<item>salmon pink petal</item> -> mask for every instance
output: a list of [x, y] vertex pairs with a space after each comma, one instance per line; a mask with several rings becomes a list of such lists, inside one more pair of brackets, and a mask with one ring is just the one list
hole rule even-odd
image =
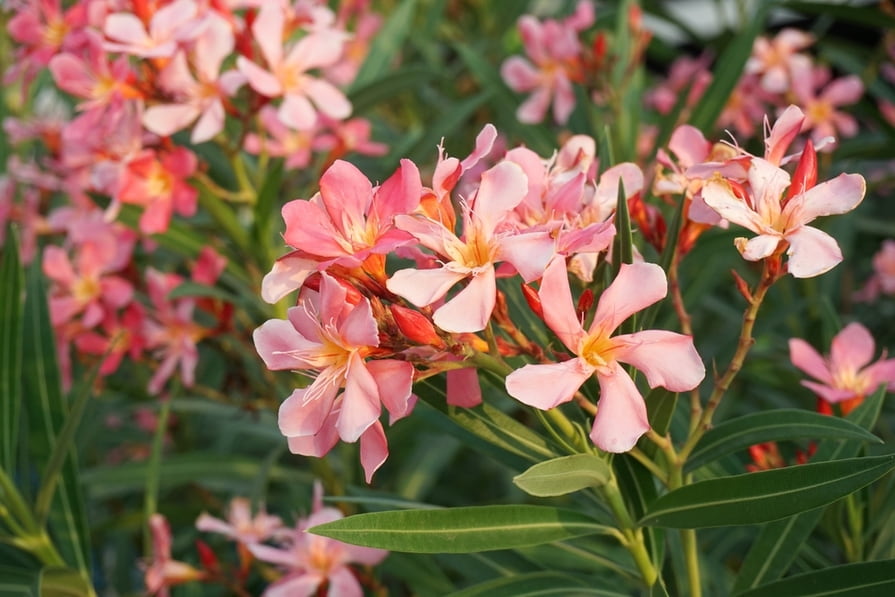
[[[343, 597], [364, 597], [364, 591], [361, 585], [353, 573], [347, 567], [343, 566], [329, 573], [327, 577], [328, 585], [327, 592], [333, 595], [337, 595]], [[370, 473], [369, 477], [371, 478], [373, 473], [379, 465], [376, 465]], [[290, 595], [295, 595], [298, 593], [290, 593]], [[371, 479], [367, 479], [368, 484]], [[314, 593], [308, 593], [309, 595]]]
[[304, 436], [288, 437], [287, 442], [290, 452], [306, 456], [319, 457], [325, 456], [336, 444], [339, 438], [334, 426], [328, 423], [323, 425], [318, 433], [312, 436]]
[[188, 104], [160, 104], [148, 107], [144, 113], [142, 122], [149, 131], [161, 136], [169, 136], [185, 128], [196, 119], [200, 112], [196, 106]]
[[871, 387], [874, 391], [881, 384], [885, 384], [890, 391], [895, 389], [895, 359], [889, 359], [880, 361], [866, 368], [863, 373], [869, 381]]
[[497, 129], [492, 124], [488, 123], [482, 129], [476, 137], [474, 149], [461, 163], [461, 168], [465, 171], [473, 167], [486, 156], [491, 152], [498, 135]]
[[280, 405], [278, 413], [278, 425], [282, 434], [287, 437], [314, 436], [326, 427], [325, 423], [332, 409], [338, 388], [332, 385], [328, 385], [324, 387], [318, 387], [312, 400], [307, 395], [311, 391], [307, 388], [294, 390], [292, 394]]
[[[341, 317], [344, 311], [345, 315], [351, 307], [346, 301], [347, 295], [347, 289], [334, 278], [324, 272], [321, 276], [320, 291], [317, 295], [311, 295], [315, 300], [314, 302], [319, 320], [325, 324], [332, 322], [337, 322], [342, 326]], [[369, 308], [369, 301], [366, 306]]]
[[411, 160], [402, 159], [398, 168], [376, 191], [374, 200], [370, 208], [370, 217], [377, 219], [381, 225], [392, 225], [391, 219], [396, 215], [409, 214], [418, 207], [422, 194], [422, 185], [418, 168]]
[[272, 370], [290, 370], [302, 368], [306, 365], [305, 361], [295, 356], [293, 351], [307, 348], [313, 344], [298, 332], [290, 321], [273, 319], [265, 322], [253, 331], [253, 339], [256, 350], [264, 361], [266, 366]]
[[340, 322], [340, 333], [344, 341], [353, 346], [369, 346], [374, 347], [379, 345], [378, 327], [373, 316], [370, 301], [364, 297], [348, 314], [344, 321]]
[[493, 266], [486, 266], [481, 272], [472, 276], [469, 285], [433, 313], [433, 321], [439, 328], [453, 333], [476, 332], [485, 329], [493, 311], [496, 300], [496, 285], [495, 272]]
[[864, 198], [866, 187], [865, 179], [859, 174], [841, 174], [835, 178], [817, 185], [807, 190], [803, 195], [794, 197], [789, 204], [795, 203], [794, 211], [800, 223], [804, 224], [810, 222], [817, 217], [847, 213], [859, 205]]
[[830, 270], [844, 259], [836, 240], [821, 230], [808, 226], [803, 226], [785, 237], [790, 244], [787, 254], [789, 255], [788, 270], [795, 278], [806, 278], [816, 276]]
[[338, 61], [343, 52], [345, 38], [344, 34], [334, 30], [327, 30], [307, 35], [296, 43], [285, 60], [287, 64], [298, 66], [302, 71], [329, 66]]
[[82, 310], [82, 304], [71, 296], [62, 296], [58, 297], [49, 297], [49, 309], [51, 322], [53, 326], [59, 326], [69, 321], [78, 313]]
[[590, 437], [596, 446], [608, 452], [623, 453], [634, 447], [640, 437], [650, 429], [645, 403], [631, 378], [618, 364], [614, 363], [610, 374], [597, 372], [600, 389], [600, 398]]
[[327, 213], [332, 221], [337, 226], [341, 225], [344, 232], [348, 227], [362, 230], [365, 225], [365, 215], [372, 199], [373, 191], [370, 181], [354, 165], [342, 160], [336, 160], [326, 171], [320, 179], [320, 196]]
[[545, 322], [569, 350], [577, 352], [583, 332], [582, 324], [576, 313], [569, 284], [568, 275], [564, 258], [558, 257], [551, 262], [545, 270], [538, 293], [543, 309]]
[[616, 278], [600, 296], [594, 318], [589, 330], [591, 334], [601, 329], [606, 335], [610, 333], [635, 312], [642, 310], [664, 298], [667, 293], [667, 282], [664, 271], [657, 264], [644, 263], [623, 264]]
[[278, 97], [283, 94], [283, 87], [277, 78], [272, 74], [243, 56], [238, 56], [236, 65], [240, 73], [244, 75], [248, 83], [254, 90], [263, 95], [270, 97]]
[[408, 362], [389, 359], [385, 360], [371, 360], [366, 363], [366, 367], [375, 380], [380, 398], [390, 415], [390, 423], [408, 415], [412, 409], [413, 403], [411, 396], [414, 371], [414, 366]]
[[55, 55], [49, 63], [49, 67], [56, 85], [75, 96], [84, 98], [92, 96], [95, 80], [91, 72], [82, 60], [68, 53]]
[[352, 113], [352, 106], [350, 102], [342, 92], [330, 83], [322, 79], [308, 79], [304, 86], [304, 91], [320, 112], [321, 112], [332, 118], [340, 120], [347, 118]]
[[534, 68], [531, 63], [519, 56], [511, 56], [501, 65], [501, 77], [512, 90], [518, 92], [523, 92], [530, 91], [539, 85], [539, 71]]
[[418, 306], [426, 306], [443, 297], [453, 285], [465, 278], [467, 274], [458, 272], [445, 268], [437, 268], [424, 270], [410, 269], [398, 270], [386, 283], [387, 289]]
[[551, 93], [549, 88], [539, 87], [518, 107], [516, 114], [518, 120], [525, 124], [535, 124], [542, 121], [550, 103], [551, 99]]
[[316, 270], [318, 261], [305, 257], [303, 252], [295, 251], [280, 258], [275, 262], [271, 271], [265, 275], [262, 281], [261, 293], [262, 299], [271, 304], [275, 303], [291, 292], [301, 287], [308, 276]]
[[815, 394], [828, 403], [834, 404], [855, 398], [856, 394], [855, 390], [849, 389], [843, 389], [832, 387], [807, 380], [799, 382], [804, 386], [812, 390]]
[[225, 111], [222, 103], [219, 99], [215, 99], [204, 110], [196, 123], [191, 135], [191, 142], [197, 144], [209, 141], [216, 135], [223, 130], [225, 118]]
[[148, 205], [139, 219], [139, 227], [142, 232], [147, 235], [163, 233], [167, 231], [172, 215], [172, 204], [170, 199], [159, 198]]
[[107, 16], [104, 23], [103, 32], [108, 38], [130, 45], [148, 45], [151, 41], [143, 23], [136, 15], [127, 13], [115, 13]]
[[545, 364], [529, 364], [510, 373], [506, 379], [506, 388], [509, 395], [527, 405], [544, 410], [548, 410], [571, 400], [578, 390], [593, 373], [594, 369], [582, 359], [576, 358], [564, 362]]
[[460, 244], [459, 239], [439, 222], [422, 216], [402, 215], [396, 215], [394, 221], [397, 228], [411, 234], [425, 247], [441, 255], [447, 255], [446, 244]]
[[735, 245], [740, 252], [744, 259], [751, 261], [757, 261], [765, 258], [773, 254], [776, 250], [781, 240], [780, 236], [769, 234], [761, 234], [750, 239], [738, 238], [735, 241]]
[[691, 337], [667, 331], [653, 330], [645, 330], [632, 334], [619, 336], [612, 339], [613, 347], [613, 354], [618, 361], [630, 364], [644, 373], [651, 388], [661, 386], [674, 392], [686, 391], [696, 388], [705, 377], [705, 367], [695, 348]]
[[375, 421], [360, 437], [360, 458], [362, 466], [365, 472], [365, 479], [368, 484], [370, 483], [374, 474], [382, 465], [388, 457], [388, 448], [387, 439], [382, 425], [379, 421]]
[[810, 345], [802, 339], [793, 338], [789, 340], [790, 359], [793, 365], [814, 378], [826, 384], [832, 384], [833, 380], [828, 365], [820, 354]]
[[500, 248], [499, 259], [507, 261], [513, 265], [526, 283], [534, 281], [542, 276], [547, 265], [555, 254], [555, 241], [547, 230], [517, 234], [502, 237], [500, 241]]
[[821, 95], [823, 99], [835, 106], [847, 105], [857, 103], [860, 99], [864, 91], [864, 87], [860, 77], [853, 75], [849, 75], [837, 79], [831, 82], [823, 91]]
[[287, 93], [284, 97], [281, 105], [277, 112], [279, 119], [285, 124], [290, 127], [301, 130], [311, 129], [315, 124], [317, 120], [317, 114], [310, 102], [305, 96], [292, 93]]
[[574, 109], [576, 102], [574, 91], [571, 83], [567, 76], [563, 73], [556, 73], [555, 84], [553, 110], [554, 121], [559, 124], [565, 124]]
[[832, 370], [847, 372], [856, 372], [870, 363], [873, 358], [875, 350], [875, 342], [869, 331], [862, 325], [856, 322], [848, 325], [844, 328], [833, 338], [830, 351], [830, 365]]
[[707, 141], [700, 130], [690, 125], [683, 125], [676, 128], [669, 141], [668, 147], [675, 155], [678, 159], [682, 167], [685, 168], [705, 161], [709, 155], [711, 148], [711, 143]]
[[777, 166], [782, 163], [786, 150], [801, 130], [805, 117], [801, 109], [794, 105], [790, 105], [775, 122], [765, 141], [765, 154], [767, 161]]
[[60, 284], [69, 285], [75, 282], [77, 278], [69, 258], [65, 250], [58, 246], [50, 245], [44, 251], [42, 265], [42, 269], [45, 275]]
[[123, 308], [126, 304], [130, 302], [133, 296], [133, 286], [125, 279], [114, 276], [109, 276], [104, 278], [100, 281], [101, 295], [104, 302], [115, 308]]
[[364, 361], [357, 353], [353, 353], [350, 358], [346, 375], [346, 382], [345, 389], [342, 399], [342, 408], [337, 423], [337, 429], [342, 440], [348, 442], [355, 442], [367, 428], [377, 420], [381, 411], [381, 405], [378, 387], [375, 380], [365, 365]]
[[274, 68], [280, 65], [283, 60], [282, 54], [283, 50], [283, 35], [285, 16], [283, 7], [280, 3], [272, 2], [263, 2], [252, 26], [252, 33], [261, 50], [262, 54], [269, 66]]
[[477, 369], [473, 368], [452, 369], [446, 372], [446, 400], [449, 405], [470, 408], [477, 406], [482, 403], [481, 385], [479, 381]]
[[303, 250], [307, 254], [325, 257], [338, 257], [346, 254], [345, 250], [335, 239], [340, 236], [333, 224], [332, 220], [322, 207], [317, 202], [298, 199], [286, 203], [282, 209], [282, 216], [286, 224], [284, 239], [290, 246]]
[[483, 230], [489, 233], [493, 232], [499, 223], [506, 217], [507, 213], [518, 205], [527, 193], [527, 178], [519, 165], [507, 161], [503, 161], [482, 174], [481, 183], [475, 197], [473, 211], [475, 216], [482, 224]]

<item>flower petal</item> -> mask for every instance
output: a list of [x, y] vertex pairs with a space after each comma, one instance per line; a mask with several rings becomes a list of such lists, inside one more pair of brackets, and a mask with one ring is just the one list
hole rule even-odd
[[543, 310], [545, 322], [569, 350], [574, 352], [578, 350], [579, 342], [584, 333], [581, 323], [576, 313], [571, 294], [565, 260], [560, 257], [552, 261], [545, 270], [538, 293]]
[[378, 470], [388, 457], [388, 448], [387, 439], [381, 423], [377, 420], [360, 436], [360, 458], [362, 466], [365, 472], [365, 480], [369, 485], [375, 472]]
[[496, 285], [495, 272], [493, 266], [487, 266], [480, 272], [472, 277], [468, 285], [456, 295], [433, 313], [433, 322], [442, 329], [453, 333], [476, 332], [485, 329], [493, 311], [496, 300]]
[[342, 440], [351, 443], [357, 441], [364, 431], [377, 420], [381, 412], [381, 405], [378, 388], [376, 381], [367, 368], [363, 360], [357, 353], [353, 353], [350, 358], [346, 375], [345, 391], [343, 395], [341, 412], [337, 422], [337, 429]]
[[787, 254], [789, 255], [788, 270], [795, 278], [806, 278], [816, 276], [827, 272], [843, 260], [843, 256], [836, 240], [821, 230], [808, 226], [802, 226], [794, 232], [789, 234], [785, 238], [790, 244]]
[[460, 273], [443, 267], [439, 268], [419, 270], [411, 268], [397, 271], [386, 283], [387, 289], [418, 306], [427, 306], [444, 296], [453, 285], [465, 278], [468, 274]]
[[510, 395], [524, 404], [544, 410], [548, 410], [571, 400], [576, 392], [593, 373], [593, 369], [582, 359], [576, 358], [564, 362], [547, 364], [529, 364], [510, 373], [506, 379], [506, 389]]
[[805, 373], [826, 384], [831, 384], [833, 380], [827, 364], [822, 357], [815, 349], [802, 339], [792, 338], [789, 342], [790, 359], [793, 365]]
[[645, 403], [631, 378], [616, 362], [609, 374], [597, 372], [600, 389], [600, 398], [597, 412], [590, 435], [591, 439], [600, 449], [615, 453], [623, 453], [634, 447], [640, 437], [650, 429]]
[[705, 376], [705, 367], [695, 348], [691, 337], [673, 332], [657, 330], [646, 330], [632, 334], [619, 336], [612, 339], [614, 347], [613, 354], [617, 360], [632, 365], [644, 373], [651, 388], [661, 386], [674, 392], [691, 390], [698, 386]]
[[832, 340], [830, 355], [830, 366], [834, 375], [839, 372], [852, 375], [870, 363], [873, 358], [875, 350], [875, 342], [867, 328], [857, 322], [853, 322], [841, 330]]
[[632, 264], [622, 264], [617, 277], [601, 295], [589, 332], [594, 333], [599, 329], [607, 335], [612, 333], [621, 323], [633, 314], [657, 302], [667, 295], [667, 282], [665, 274], [661, 267], [655, 264], [643, 262]]

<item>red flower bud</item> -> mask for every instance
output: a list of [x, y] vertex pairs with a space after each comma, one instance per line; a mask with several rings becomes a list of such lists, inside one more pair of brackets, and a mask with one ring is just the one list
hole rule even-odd
[[524, 297], [529, 307], [542, 321], [544, 317], [543, 310], [540, 298], [534, 289], [524, 284], [521, 284], [521, 289]]
[[397, 326], [401, 332], [407, 339], [418, 344], [429, 345], [441, 348], [444, 346], [443, 340], [438, 336], [434, 326], [428, 318], [417, 311], [395, 304], [390, 304], [390, 310], [392, 315]]

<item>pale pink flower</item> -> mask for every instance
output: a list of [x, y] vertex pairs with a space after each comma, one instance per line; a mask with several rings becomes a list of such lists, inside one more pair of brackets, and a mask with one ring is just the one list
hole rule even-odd
[[698, 386], [705, 374], [704, 366], [695, 348], [691, 337], [667, 331], [651, 330], [615, 336], [611, 335], [625, 319], [667, 296], [667, 284], [664, 272], [658, 265], [645, 263], [623, 264], [616, 279], [601, 293], [591, 326], [585, 331], [576, 313], [564, 260], [555, 259], [544, 273], [539, 293], [547, 325], [576, 357], [555, 364], [528, 364], [510, 374], [506, 380], [507, 393], [526, 404], [546, 411], [571, 400], [582, 384], [595, 374], [600, 386], [598, 409], [590, 436], [599, 449], [618, 453], [628, 451], [649, 428], [646, 407], [642, 396], [631, 378], [620, 363], [630, 364], [643, 372], [650, 387], [662, 386], [674, 392], [690, 390]]
[[876, 300], [880, 294], [895, 295], [895, 240], [885, 240], [880, 249], [872, 258], [874, 272], [863, 289], [856, 294], [855, 298], [859, 300], [870, 301]]
[[762, 36], [755, 39], [751, 56], [747, 61], [743, 72], [760, 77], [760, 86], [769, 93], [781, 94], [789, 90], [793, 77], [793, 71], [803, 68], [806, 64], [810, 66], [810, 59], [807, 55], [798, 53], [813, 44], [814, 40], [813, 35], [791, 28], [784, 28], [772, 39]]
[[687, 92], [684, 108], [692, 108], [697, 103], [712, 80], [712, 75], [708, 68], [708, 61], [707, 56], [696, 58], [688, 56], [682, 56], [675, 59], [669, 68], [668, 78], [646, 94], [645, 100], [647, 105], [653, 108], [662, 115], [669, 114], [677, 104], [682, 93]]
[[385, 255], [401, 245], [409, 244], [413, 239], [409, 233], [395, 227], [395, 215], [412, 213], [417, 207], [423, 193], [418, 170], [411, 160], [403, 160], [396, 172], [379, 187], [374, 188], [371, 183], [356, 167], [345, 161], [337, 160], [320, 179], [320, 192], [308, 200], [294, 200], [283, 206], [282, 213], [286, 223], [285, 242], [297, 250], [279, 259], [262, 282], [262, 298], [272, 303], [299, 287], [312, 272], [324, 270], [331, 265], [340, 265], [351, 268], [360, 267], [371, 255]]
[[356, 153], [361, 155], [378, 156], [385, 155], [388, 151], [388, 145], [371, 140], [372, 128], [370, 121], [364, 118], [353, 118], [345, 120], [335, 120], [321, 114], [320, 121], [323, 126], [329, 128], [331, 132], [321, 135], [316, 141], [315, 146], [323, 151], [331, 151], [333, 156], [340, 156], [350, 153]]
[[880, 359], [871, 364], [875, 353], [875, 342], [869, 331], [862, 325], [855, 322], [842, 329], [833, 339], [829, 355], [822, 356], [804, 340], [794, 338], [789, 340], [790, 356], [792, 364], [818, 381], [805, 380], [801, 382], [826, 402], [833, 404], [841, 404], [845, 414], [868, 395], [874, 392], [882, 385], [890, 391], [895, 390], [895, 359], [886, 359], [885, 351]]
[[495, 262], [508, 261], [527, 282], [537, 279], [554, 253], [554, 240], [546, 230], [518, 231], [512, 226], [510, 217], [527, 192], [527, 180], [521, 168], [515, 163], [503, 161], [484, 173], [474, 197], [461, 205], [464, 224], [462, 240], [440, 222], [424, 216], [398, 215], [395, 219], [395, 226], [410, 233], [425, 247], [431, 250], [443, 259], [442, 267], [430, 269], [403, 269], [395, 273], [387, 282], [388, 289], [418, 306], [430, 305], [443, 298], [453, 286], [465, 280], [469, 281], [467, 286], [435, 311], [433, 320], [438, 327], [450, 332], [476, 332], [485, 329], [496, 302], [496, 285]]
[[162, 136], [168, 136], [197, 121], [190, 138], [193, 143], [200, 143], [211, 139], [223, 129], [225, 118], [224, 98], [232, 96], [245, 81], [245, 76], [234, 70], [220, 73], [222, 62], [233, 51], [234, 41], [231, 26], [220, 16], [209, 16], [208, 26], [195, 42], [193, 51], [189, 53], [196, 77], [190, 72], [186, 53], [179, 51], [158, 75], [159, 86], [178, 100], [174, 103], [157, 104], [146, 109], [143, 116], [143, 123], [149, 131]]
[[306, 518], [301, 519], [283, 547], [254, 544], [250, 546], [251, 552], [260, 560], [283, 567], [286, 572], [283, 577], [269, 586], [264, 593], [264, 597], [311, 597], [319, 594], [319, 588], [326, 582], [328, 597], [363, 597], [364, 591], [351, 569], [351, 565], [373, 566], [378, 564], [389, 554], [385, 550], [351, 545], [332, 539], [308, 533], [309, 528], [343, 518], [343, 514], [337, 508], [323, 507], [321, 487], [318, 482], [315, 486], [315, 496], [311, 514]]
[[583, 49], [578, 38], [579, 32], [594, 23], [593, 5], [585, 0], [577, 4], [576, 13], [562, 22], [551, 19], [542, 22], [530, 15], [524, 15], [519, 19], [518, 26], [528, 58], [513, 56], [507, 59], [501, 67], [501, 76], [510, 88], [521, 93], [531, 92], [531, 96], [519, 106], [516, 116], [522, 123], [537, 123], [542, 121], [552, 102], [554, 120], [559, 124], [565, 124], [575, 106], [575, 98], [572, 82], [580, 79], [582, 67], [581, 60]]
[[150, 18], [148, 30], [141, 19], [135, 14], [128, 12], [111, 13], [106, 17], [103, 29], [106, 37], [114, 41], [104, 43], [104, 50], [111, 52], [119, 52], [145, 58], [168, 58], [174, 55], [180, 44], [193, 40], [209, 22], [200, 13], [199, 4], [194, 0], [176, 0], [158, 9]]
[[383, 404], [394, 421], [409, 414], [416, 402], [410, 391], [415, 368], [408, 362], [389, 359], [367, 360], [379, 345], [378, 329], [369, 300], [363, 297], [355, 304], [349, 303], [347, 290], [334, 278], [323, 272], [318, 293], [305, 288], [296, 307], [289, 309], [287, 320], [269, 320], [256, 329], [253, 335], [256, 349], [269, 369], [309, 371], [314, 380], [307, 388], [297, 389], [282, 404], [279, 411], [279, 426], [293, 452], [307, 455], [322, 456], [334, 445], [338, 437], [349, 443], [360, 440], [361, 459], [368, 483], [377, 468], [386, 460], [388, 449], [379, 418]]
[[152, 559], [145, 570], [144, 577], [147, 592], [151, 595], [161, 597], [166, 597], [170, 595], [169, 587], [180, 584], [201, 579], [204, 573], [190, 565], [173, 559], [171, 555], [171, 546], [172, 540], [170, 528], [164, 516], [156, 513], [150, 517], [148, 524], [153, 539], [152, 543], [153, 551]]
[[318, 111], [336, 119], [345, 119], [351, 112], [351, 104], [341, 91], [325, 79], [310, 75], [309, 70], [331, 66], [338, 61], [342, 53], [346, 34], [335, 30], [325, 29], [308, 33], [288, 49], [283, 47], [283, 34], [286, 16], [283, 7], [274, 1], [263, 4], [252, 26], [252, 31], [270, 70], [265, 70], [244, 56], [238, 56], [237, 67], [246, 77], [250, 86], [259, 93], [271, 98], [283, 97], [278, 113], [279, 118], [288, 126], [299, 129], [312, 127], [316, 121]]
[[851, 137], [858, 133], [858, 124], [854, 117], [838, 109], [843, 106], [851, 105], [857, 103], [863, 94], [864, 88], [860, 78], [855, 75], [844, 76], [831, 81], [829, 69], [819, 67], [813, 71], [809, 70], [794, 79], [793, 86], [794, 95], [806, 115], [802, 131], [810, 131], [813, 142], [818, 145], [828, 138]]
[[259, 119], [264, 129], [263, 134], [250, 133], [245, 137], [244, 148], [247, 152], [258, 155], [263, 154], [273, 157], [285, 157], [285, 167], [289, 169], [303, 168], [309, 165], [314, 151], [321, 148], [321, 142], [317, 126], [299, 130], [288, 127], [277, 116], [276, 109], [269, 105], [265, 105], [259, 113]]
[[284, 526], [280, 517], [270, 515], [262, 508], [256, 515], [252, 516], [250, 500], [238, 497], [231, 500], [226, 522], [203, 512], [196, 521], [196, 528], [201, 531], [221, 534], [240, 543], [248, 545], [262, 542], [270, 538]]

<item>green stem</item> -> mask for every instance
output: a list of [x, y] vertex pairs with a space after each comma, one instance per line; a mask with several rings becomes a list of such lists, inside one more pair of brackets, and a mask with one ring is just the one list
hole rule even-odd
[[[162, 400], [158, 416], [157, 425], [153, 439], [150, 456], [147, 466], [147, 473], [144, 503], [144, 516], [147, 523], [157, 511], [161, 460], [164, 439], [170, 415], [172, 396]], [[152, 548], [152, 538], [148, 532], [144, 538], [144, 553], [150, 553]]]
[[696, 533], [694, 529], [681, 529], [680, 534], [686, 565], [691, 597], [701, 597], [702, 593], [699, 562], [699, 557], [696, 537]]
[[641, 529], [637, 528], [628, 511], [623, 499], [614, 475], [602, 489], [603, 496], [617, 520], [625, 540], [624, 545], [631, 555], [647, 586], [652, 586], [658, 578], [658, 573], [653, 564], [646, 547]]
[[851, 539], [847, 544], [846, 555], [847, 562], [858, 562], [863, 560], [863, 519], [861, 509], [854, 493], [847, 496], [845, 504]]

